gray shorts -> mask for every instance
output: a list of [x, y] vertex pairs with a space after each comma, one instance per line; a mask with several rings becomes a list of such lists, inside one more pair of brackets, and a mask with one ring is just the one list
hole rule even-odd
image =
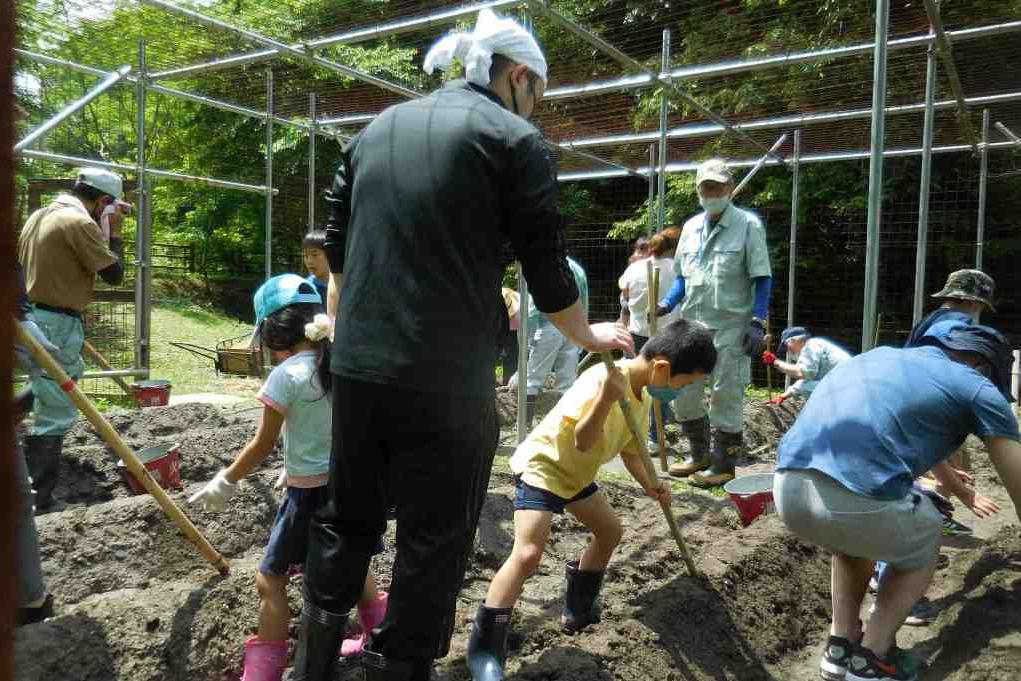
[[774, 479], [774, 501], [779, 514], [789, 529], [800, 538], [834, 552], [854, 557], [885, 561], [898, 570], [916, 570], [931, 564], [937, 558], [942, 532], [942, 516], [927, 497], [913, 492], [898, 500], [878, 500], [852, 492], [825, 474], [811, 470], [786, 470], [776, 472]]

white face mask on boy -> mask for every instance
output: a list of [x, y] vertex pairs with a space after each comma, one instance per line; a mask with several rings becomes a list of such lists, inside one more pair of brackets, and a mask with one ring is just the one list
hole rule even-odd
[[701, 206], [707, 213], [710, 217], [716, 217], [722, 214], [730, 204], [730, 197], [707, 198], [699, 195], [699, 202]]

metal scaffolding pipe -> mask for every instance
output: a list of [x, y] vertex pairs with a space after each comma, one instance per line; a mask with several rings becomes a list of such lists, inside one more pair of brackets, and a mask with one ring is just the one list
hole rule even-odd
[[[669, 101], [664, 87], [660, 102], [659, 135], [659, 156], [660, 168], [657, 174], [657, 190], [658, 194], [657, 215], [657, 229], [661, 231], [665, 228], [666, 201], [666, 178], [665, 167], [668, 158], [667, 131], [669, 108]], [[671, 34], [669, 29], [664, 29], [662, 34], [661, 61], [661, 73], [667, 73], [672, 65], [671, 58]]]
[[556, 145], [557, 147], [575, 155], [592, 160], [604, 165], [624, 171], [628, 175], [636, 177], [644, 177], [642, 174], [625, 165], [604, 158], [594, 154], [577, 149], [569, 142]]
[[936, 66], [936, 56], [934, 48], [930, 46], [927, 57], [925, 101], [926, 105], [923, 128], [923, 141], [921, 165], [916, 260], [913, 303], [912, 326], [918, 323], [922, 318], [926, 296], [926, 265], [928, 236], [929, 198], [931, 175], [931, 162], [935, 115], [934, 106], [937, 73]]
[[[429, 14], [370, 27], [363, 28], [317, 39], [306, 43], [295, 43], [290, 46], [296, 48], [306, 47], [316, 50], [343, 44], [353, 44], [405, 33], [449, 24], [466, 15], [472, 14], [487, 8], [494, 9], [524, 5], [523, 0], [496, 0], [469, 6], [444, 10]], [[154, 73], [152, 77], [156, 79], [185, 77], [216, 70], [241, 66], [273, 59], [281, 55], [279, 49], [266, 49], [247, 53], [233, 55], [197, 64], [176, 68]]]
[[[267, 110], [265, 132], [265, 167], [266, 187], [273, 187], [274, 136], [273, 131], [274, 97], [275, 99], [273, 69], [267, 68], [265, 72]], [[264, 267], [265, 277], [267, 281], [272, 275], [272, 230], [273, 200], [272, 192], [267, 192], [265, 196], [264, 253], [265, 262]]]
[[656, 168], [656, 145], [649, 145], [649, 172], [647, 173], [648, 181], [648, 206], [647, 210], [648, 222], [647, 230], [650, 238], [655, 231], [656, 220], [654, 219], [653, 207], [655, 203], [656, 189], [658, 179], [657, 175], [652, 169]]
[[[866, 55], [874, 52], [875, 42], [868, 42], [845, 46], [792, 53], [771, 55], [749, 59], [731, 60], [710, 64], [679, 68], [671, 71], [670, 76], [674, 81], [681, 81], [751, 72], [786, 66]], [[604, 81], [553, 88], [545, 92], [544, 99], [549, 101], [597, 95], [609, 92], [633, 90], [652, 86], [657, 79], [646, 72]], [[972, 40], [985, 37], [1021, 32], [1021, 20], [947, 32], [947, 36], [956, 41]], [[888, 42], [888, 50], [892, 51], [923, 47], [931, 44], [935, 38], [930, 34], [892, 40]]]
[[310, 123], [308, 173], [308, 207], [308, 231], [314, 230], [316, 226], [315, 216], [316, 212], [316, 170], [317, 104], [315, 93], [309, 93], [309, 109]]
[[146, 171], [146, 113], [147, 103], [146, 80], [147, 63], [145, 42], [142, 38], [138, 43], [138, 77], [136, 81], [136, 176], [138, 180], [136, 228], [135, 327], [135, 366], [148, 368], [150, 364], [151, 294], [151, 213], [148, 209], [151, 198], [150, 185]]
[[123, 65], [90, 90], [83, 96], [63, 109], [47, 121], [32, 131], [14, 146], [14, 152], [18, 153], [32, 144], [58, 125], [123, 79], [131, 70], [131, 65]]
[[889, 0], [875, 0], [875, 42], [871, 136], [867, 222], [864, 301], [862, 339], [862, 353], [874, 348], [876, 336], [877, 310], [881, 224], [881, 213], [883, 194], [883, 168], [885, 137], [885, 107], [887, 84], [887, 38], [889, 26]]
[[[802, 155], [800, 160], [802, 164], [860, 160], [870, 158], [871, 152], [867, 150], [848, 152], [833, 152]], [[626, 176], [626, 173], [614, 170], [600, 171], [576, 171], [558, 174], [558, 181], [567, 182], [612, 179]], [[908, 147], [904, 148], [886, 149], [883, 154], [884, 158], [905, 158], [921, 156], [923, 149], [919, 147]], [[667, 173], [697, 172], [699, 164], [692, 162], [669, 163], [666, 169]], [[970, 145], [949, 145], [932, 148], [932, 154], [957, 153], [970, 150]], [[755, 166], [759, 159], [754, 158], [728, 160], [728, 167], [735, 169]], [[1013, 148], [1016, 143], [1011, 141], [989, 143], [989, 150], [995, 150]], [[765, 164], [774, 167], [779, 165], [775, 160], [771, 159]], [[649, 168], [636, 168], [641, 175], [647, 173]]]
[[321, 126], [329, 125], [330, 126], [336, 126], [353, 125], [363, 123], [368, 123], [375, 119], [378, 114], [370, 113], [364, 114], [356, 114], [338, 117], [320, 119], [317, 123]]
[[787, 133], [785, 133], [771, 146], [769, 154], [764, 154], [745, 176], [741, 179], [740, 183], [736, 186], [731, 195], [731, 199], [737, 197], [748, 184], [768, 161], [771, 154], [777, 152], [787, 139]]
[[1009, 139], [1016, 143], [1016, 144], [1021, 145], [1021, 139], [1008, 128], [1001, 122], [997, 122], [995, 126], [999, 131]]
[[953, 56], [951, 43], [945, 32], [938, 5], [934, 0], [923, 0], [931, 26], [931, 30], [935, 35], [934, 44], [943, 62], [944, 67], [958, 106], [957, 116], [964, 138], [972, 145], [974, 153], [978, 152], [975, 135], [968, 113], [963, 89]]
[[220, 20], [163, 0], [139, 0], [144, 4], [159, 8], [185, 17], [212, 28], [231, 32], [254, 43], [273, 48], [281, 52], [309, 62], [349, 78], [368, 83], [408, 98], [421, 97], [420, 93], [400, 85], [330, 60], [315, 55], [311, 49], [304, 46], [293, 47], [249, 30], [237, 27]]
[[[863, 120], [871, 118], [872, 110], [864, 108], [824, 113], [800, 114], [749, 120], [735, 125], [739, 130], [756, 131], [799, 127], [852, 120]], [[579, 148], [653, 142], [658, 139], [658, 131], [642, 133], [576, 139], [568, 141], [575, 147]], [[721, 125], [710, 123], [694, 123], [675, 128], [667, 133], [668, 139], [686, 139], [715, 136], [725, 130]], [[1021, 100], [1021, 91], [969, 98], [966, 102], [972, 106], [985, 106]], [[886, 107], [886, 116], [925, 112], [925, 102], [919, 103]], [[955, 100], [942, 100], [935, 102], [934, 106], [937, 111], [955, 108], [956, 104]]]
[[988, 175], [988, 160], [990, 113], [989, 109], [984, 109], [982, 119], [982, 133], [980, 153], [980, 169], [977, 226], [976, 243], [976, 263], [975, 268], [981, 270], [983, 266], [986, 214]]
[[520, 261], [517, 265], [518, 291], [520, 299], [519, 310], [518, 352], [517, 387], [517, 442], [520, 445], [528, 435], [527, 409], [527, 383], [529, 338], [528, 317], [529, 299], [528, 288]]
[[[792, 158], [792, 178], [791, 211], [789, 245], [788, 276], [787, 307], [787, 328], [795, 326], [796, 271], [797, 261], [797, 235], [799, 220], [800, 198], [800, 168], [801, 130], [795, 130], [794, 134]], [[786, 377], [786, 388], [790, 386], [790, 377]]]
[[[196, 176], [146, 167], [145, 172], [147, 176], [192, 183], [215, 187], [254, 193], [265, 194], [268, 189], [263, 185], [253, 185], [220, 179]], [[137, 172], [137, 165], [91, 159], [28, 149], [23, 152], [22, 156], [33, 159], [63, 163], [70, 165], [96, 167], [122, 171]], [[273, 193], [278, 194], [278, 190], [273, 189]]]

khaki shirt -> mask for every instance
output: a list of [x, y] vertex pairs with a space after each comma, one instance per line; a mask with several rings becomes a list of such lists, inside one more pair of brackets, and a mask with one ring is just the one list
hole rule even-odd
[[711, 225], [703, 213], [688, 220], [684, 225], [674, 261], [674, 273], [685, 278], [685, 296], [681, 309], [681, 318], [700, 321], [713, 328], [748, 323], [752, 317], [754, 298], [753, 279], [772, 275], [764, 228], [756, 215], [731, 205], [724, 212], [715, 225]]
[[80, 311], [92, 300], [96, 273], [117, 262], [117, 256], [108, 248], [100, 229], [79, 200], [69, 195], [60, 195], [53, 203], [34, 212], [29, 218], [19, 238], [19, 259], [24, 269], [28, 294], [33, 302]]

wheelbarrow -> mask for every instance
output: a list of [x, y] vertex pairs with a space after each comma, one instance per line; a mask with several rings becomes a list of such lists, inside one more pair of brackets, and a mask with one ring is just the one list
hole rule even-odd
[[[256, 340], [253, 333], [217, 342], [215, 349], [184, 342], [170, 342], [171, 345], [213, 362], [217, 375], [222, 374], [245, 376], [262, 377], [264, 372], [264, 365], [262, 347]], [[247, 344], [242, 343], [247, 340]]]

